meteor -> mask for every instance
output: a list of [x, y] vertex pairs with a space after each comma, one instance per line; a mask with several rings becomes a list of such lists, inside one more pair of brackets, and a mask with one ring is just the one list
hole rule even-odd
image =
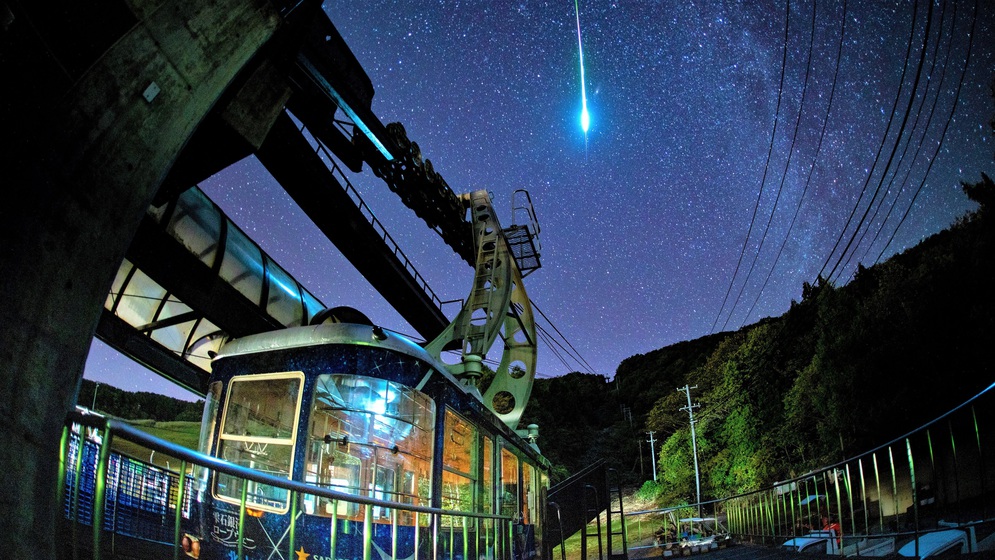
[[577, 28], [578, 48], [579, 54], [580, 74], [582, 101], [581, 126], [586, 136], [589, 129], [590, 123], [590, 116], [587, 107], [585, 79], [584, 63], [579, 14], [579, 9], [578, 0], [575, 0], [575, 9]]

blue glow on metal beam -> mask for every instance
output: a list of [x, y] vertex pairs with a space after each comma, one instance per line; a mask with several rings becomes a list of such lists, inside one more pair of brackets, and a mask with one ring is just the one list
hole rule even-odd
[[339, 93], [324, 77], [303, 54], [299, 54], [297, 58], [298, 62], [317, 83], [325, 89], [335, 102], [346, 114], [349, 118], [364, 134], [384, 157], [389, 161], [393, 161], [394, 157], [392, 154], [377, 137], [363, 120], [358, 115], [352, 107], [343, 99]]

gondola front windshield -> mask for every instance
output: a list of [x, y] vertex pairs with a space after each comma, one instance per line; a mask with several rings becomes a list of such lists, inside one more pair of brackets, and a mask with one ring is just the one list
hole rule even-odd
[[[304, 377], [302, 371], [235, 377], [230, 381], [218, 446], [218, 456], [227, 461], [276, 476], [290, 478], [292, 467]], [[216, 477], [215, 495], [220, 499], [232, 503], [239, 503], [244, 490], [247, 505], [268, 511], [286, 512], [289, 506], [288, 492], [284, 489], [235, 477], [219, 472]]]

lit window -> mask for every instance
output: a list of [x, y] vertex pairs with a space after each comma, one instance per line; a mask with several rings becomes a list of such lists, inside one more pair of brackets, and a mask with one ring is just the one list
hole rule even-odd
[[[305, 472], [305, 482], [347, 493], [407, 504], [430, 505], [432, 451], [435, 416], [434, 402], [421, 392], [383, 379], [345, 374], [328, 374], [317, 377], [311, 413]], [[314, 515], [362, 519], [363, 508], [359, 505], [307, 495], [304, 499], [305, 511]], [[373, 507], [373, 521], [389, 522], [389, 508]], [[400, 511], [400, 524], [413, 524], [413, 515]]]
[[[291, 372], [235, 377], [230, 381], [219, 440], [217, 455], [224, 460], [276, 476], [290, 478], [304, 376], [302, 372]], [[215, 495], [221, 500], [239, 504], [244, 490], [247, 506], [269, 511], [287, 512], [289, 496], [285, 489], [246, 480], [219, 472], [216, 477]]]

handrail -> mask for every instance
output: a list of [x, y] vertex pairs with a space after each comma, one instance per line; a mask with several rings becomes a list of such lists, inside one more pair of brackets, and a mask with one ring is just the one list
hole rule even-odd
[[[547, 506], [556, 510], [557, 530], [560, 536], [559, 541], [559, 546], [561, 553], [561, 560], [566, 560], [565, 549], [565, 537], [562, 525], [562, 513], [559, 504], [555, 502], [549, 501]], [[549, 550], [553, 550], [553, 547], [549, 545]]]
[[98, 429], [104, 429], [106, 433], [119, 436], [159, 452], [164, 453], [193, 464], [230, 475], [296, 492], [337, 500], [387, 508], [395, 508], [420, 513], [448, 516], [513, 521], [512, 517], [502, 515], [444, 509], [403, 503], [346, 493], [312, 485], [290, 479], [279, 477], [237, 465], [178, 445], [148, 434], [120, 420], [71, 411], [67, 416], [67, 421]]
[[[300, 132], [315, 142], [315, 152], [326, 157], [322, 158], [332, 174], [337, 176], [342, 182], [347, 195], [351, 198], [362, 214], [366, 215], [368, 222], [379, 232], [381, 237], [391, 250], [402, 262], [403, 268], [410, 273], [415, 281], [427, 294], [431, 300], [441, 311], [443, 303], [430, 286], [425, 278], [418, 272], [413, 263], [407, 256], [348, 179], [337, 163], [331, 152], [318, 137], [313, 134], [302, 124], [300, 128]], [[338, 121], [333, 122], [339, 129], [344, 125]]]

